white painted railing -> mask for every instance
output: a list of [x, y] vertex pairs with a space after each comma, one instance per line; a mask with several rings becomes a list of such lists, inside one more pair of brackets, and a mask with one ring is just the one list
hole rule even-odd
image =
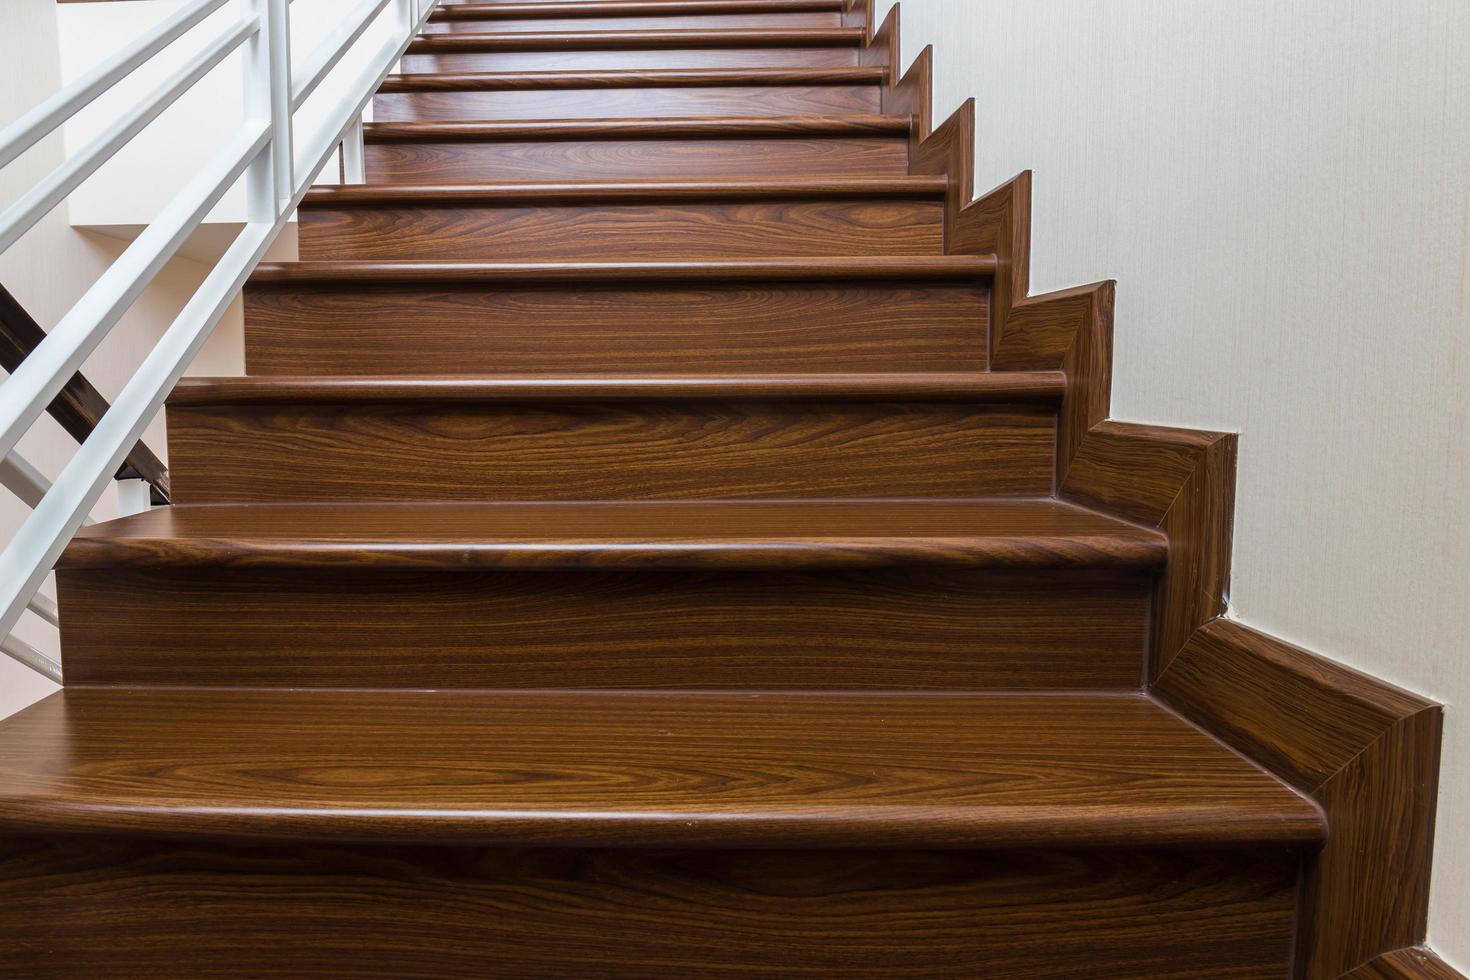
[[[102, 64], [0, 132], [0, 169], [6, 166], [106, 91], [229, 4], [240, 14], [158, 87], [0, 215], [0, 253], [6, 250], [185, 92], [242, 46], [245, 52], [246, 122], [87, 291], [0, 388], [0, 480], [34, 510], [0, 554], [0, 651], [60, 683], [62, 666], [9, 633], [27, 607], [55, 625], [56, 607], [37, 591], [57, 559], [250, 274], [285, 225], [314, 178], [341, 145], [348, 179], [362, 180], [362, 114], [375, 91], [439, 0], [313, 0], [343, 5], [343, 21], [296, 72], [292, 72], [290, 0], [194, 0]], [[249, 219], [54, 483], [49, 483], [14, 450], [54, 397], [225, 194], [242, 178], [245, 182]], [[327, 123], [298, 139], [294, 115], [380, 17], [392, 18], [392, 30], [350, 84], [331, 87], [342, 94], [326, 115]]]

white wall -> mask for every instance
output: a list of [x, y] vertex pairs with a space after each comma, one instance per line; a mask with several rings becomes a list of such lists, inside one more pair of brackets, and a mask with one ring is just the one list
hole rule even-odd
[[[65, 208], [59, 208], [0, 258], [0, 280], [44, 327], [52, 326], [126, 247], [127, 242], [75, 230], [68, 223]], [[0, 127], [5, 125], [59, 89], [62, 83], [55, 0], [3, 0], [0, 4]], [[106, 396], [115, 395], [209, 270], [203, 264], [176, 258], [162, 272], [84, 367], [84, 373]], [[6, 207], [64, 159], [60, 135], [45, 141], [0, 172], [0, 208]], [[191, 373], [238, 374], [243, 366], [242, 320], [237, 306], [219, 326], [191, 369]], [[45, 416], [20, 443], [21, 453], [48, 476], [56, 476], [75, 450], [75, 442]], [[52, 684], [0, 655], [0, 718], [54, 690]], [[17, 635], [54, 656], [58, 653], [55, 630], [28, 613], [17, 627]], [[0, 544], [7, 541], [30, 511], [0, 488]], [[167, 458], [161, 419], [145, 435], [150, 447]], [[99, 504], [93, 516], [102, 520], [114, 514], [110, 495]]]
[[1470, 829], [1470, 464], [1470, 5], [1461, 0], [1237, 0], [903, 0], [904, 66], [928, 43], [936, 46], [936, 123], [971, 95], [977, 98], [977, 188], [983, 191], [1028, 168], [1035, 170], [1033, 292], [1117, 278], [1115, 417], [1242, 432], [1232, 614], [1253, 625], [1448, 704], [1431, 929], [1431, 943], [1463, 970], [1470, 965], [1470, 874], [1462, 851]]

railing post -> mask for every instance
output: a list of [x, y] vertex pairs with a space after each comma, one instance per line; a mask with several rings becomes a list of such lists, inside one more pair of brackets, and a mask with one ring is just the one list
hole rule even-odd
[[291, 199], [295, 190], [293, 133], [291, 101], [290, 0], [244, 0], [247, 14], [258, 17], [261, 28], [250, 43], [245, 56], [246, 117], [270, 121], [270, 142], [246, 174], [248, 220], [274, 222]]
[[116, 500], [119, 516], [130, 516], [147, 512], [151, 509], [151, 486], [141, 478], [126, 478], [115, 480]]
[[359, 114], [348, 127], [344, 134], [341, 146], [344, 182], [348, 184], [361, 184], [366, 182], [365, 172], [363, 122]]

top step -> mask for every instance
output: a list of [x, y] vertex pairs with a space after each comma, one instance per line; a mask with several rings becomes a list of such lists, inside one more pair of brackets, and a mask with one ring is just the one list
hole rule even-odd
[[463, 33], [421, 35], [410, 43], [407, 53], [413, 55], [465, 52], [525, 51], [677, 50], [735, 48], [859, 48], [867, 42], [864, 28], [831, 28], [676, 29], [652, 30], [529, 32]]
[[490, 18], [622, 17], [656, 15], [787, 14], [815, 12], [842, 13], [847, 5], [843, 0], [539, 0], [532, 2], [503, 1], [505, 2], [477, 2], [441, 3], [431, 15], [431, 21]]

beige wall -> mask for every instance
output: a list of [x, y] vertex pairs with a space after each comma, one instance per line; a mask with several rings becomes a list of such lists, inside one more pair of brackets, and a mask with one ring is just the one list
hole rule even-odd
[[[46, 328], [54, 324], [127, 246], [124, 241], [74, 230], [67, 222], [65, 208], [59, 208], [0, 258], [0, 280]], [[3, 0], [0, 4], [0, 127], [61, 88], [55, 0]], [[197, 262], [177, 258], [169, 264], [84, 367], [86, 375], [105, 395], [115, 395], [209, 270]], [[0, 172], [0, 207], [7, 206], [62, 160], [60, 137], [46, 141]], [[238, 309], [225, 318], [191, 369], [195, 373], [239, 374], [242, 361], [241, 320]], [[20, 444], [21, 453], [48, 476], [55, 477], [75, 449], [75, 443], [48, 418], [43, 418]], [[0, 718], [55, 689], [49, 683], [4, 657], [0, 657]], [[17, 628], [17, 635], [54, 656], [57, 649], [55, 630], [28, 613]], [[0, 488], [0, 543], [7, 541], [30, 511]], [[151, 427], [146, 439], [155, 451], [166, 455], [161, 420]], [[109, 495], [93, 514], [100, 519], [110, 516], [112, 502]]]
[[1445, 702], [1449, 706], [1431, 930], [1433, 943], [1463, 969], [1470, 965], [1470, 874], [1463, 851], [1470, 829], [1470, 534], [1470, 6], [1462, 0], [1294, 0], [1238, 0], [903, 0], [904, 65], [927, 43], [936, 45], [936, 119], [977, 97], [977, 187], [983, 191], [1028, 168], [1035, 170], [1033, 292], [1114, 277], [1119, 280], [1114, 414], [1121, 418], [1242, 432], [1232, 610], [1238, 619]]

